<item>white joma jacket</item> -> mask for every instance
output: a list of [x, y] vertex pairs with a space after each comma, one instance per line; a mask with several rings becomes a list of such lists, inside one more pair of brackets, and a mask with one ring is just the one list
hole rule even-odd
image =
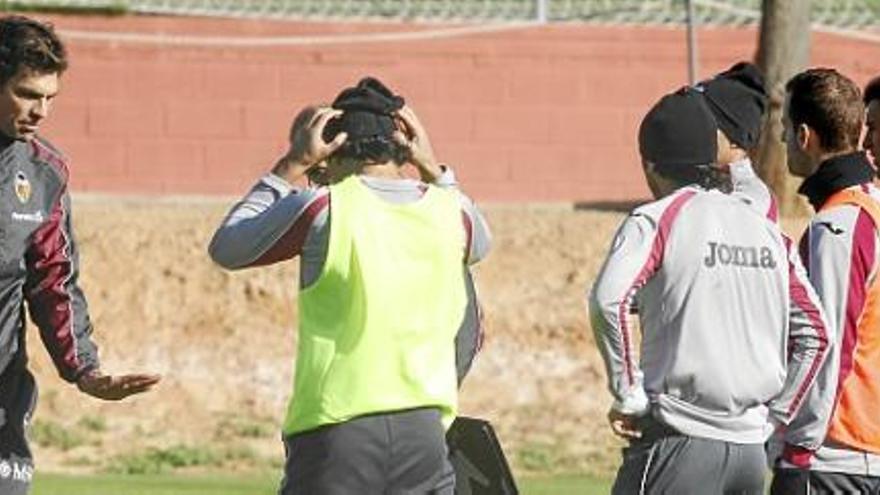
[[[589, 299], [589, 311], [596, 343], [604, 359], [615, 410], [633, 414], [649, 413], [683, 434], [743, 444], [764, 442], [777, 424], [788, 424], [801, 406], [828, 351], [831, 340], [819, 302], [808, 281], [797, 252], [772, 220], [752, 206], [742, 193], [725, 194], [687, 186], [658, 201], [637, 208], [623, 222], [614, 239], [611, 251], [593, 286]], [[642, 343], [638, 353], [630, 315], [632, 306], [638, 307]], [[817, 449], [825, 432], [816, 431], [814, 436], [801, 439], [805, 448]]]

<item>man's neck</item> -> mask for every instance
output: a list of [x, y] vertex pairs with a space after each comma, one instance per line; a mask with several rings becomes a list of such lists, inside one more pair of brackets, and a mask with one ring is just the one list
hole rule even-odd
[[844, 150], [839, 151], [829, 152], [822, 151], [814, 155], [814, 159], [815, 169], [816, 170], [825, 162], [834, 158], [854, 153], [858, 151], [857, 149], [853, 148], [849, 148]]
[[[869, 183], [875, 178], [876, 172], [868, 161], [865, 155], [854, 150], [848, 152], [824, 153], [824, 159], [816, 167], [812, 174], [806, 178], [797, 191], [807, 197], [813, 207], [818, 210], [825, 204], [829, 197], [839, 191], [855, 185]], [[814, 159], [819, 160], [817, 155]]]
[[407, 178], [403, 172], [402, 168], [393, 162], [391, 161], [381, 164], [371, 164], [363, 165], [361, 169], [360, 174], [368, 177], [388, 179], [403, 179]]

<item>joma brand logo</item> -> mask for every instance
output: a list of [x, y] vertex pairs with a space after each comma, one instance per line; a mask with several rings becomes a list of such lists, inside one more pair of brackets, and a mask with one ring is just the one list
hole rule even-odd
[[776, 267], [776, 262], [773, 257], [773, 253], [769, 247], [756, 247], [738, 246], [715, 242], [709, 242], [708, 247], [709, 251], [707, 255], [704, 259], [705, 266], [711, 268], [717, 265], [730, 265], [746, 267], [772, 269]]

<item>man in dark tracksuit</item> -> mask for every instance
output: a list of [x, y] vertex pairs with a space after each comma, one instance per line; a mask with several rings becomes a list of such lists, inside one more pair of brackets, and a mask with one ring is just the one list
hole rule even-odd
[[40, 335], [61, 377], [68, 382], [75, 382], [81, 391], [101, 399], [116, 400], [147, 390], [160, 380], [157, 376], [145, 375], [111, 376], [100, 373], [96, 345], [90, 340], [91, 326], [83, 293], [78, 286], [78, 261], [77, 250], [72, 234], [67, 186], [68, 173], [64, 157], [36, 134], [58, 91], [59, 76], [66, 67], [64, 48], [50, 26], [20, 16], [0, 17], [0, 495], [27, 494], [33, 473], [33, 465], [25, 433], [36, 403], [36, 384], [27, 368], [25, 307], [40, 330]]

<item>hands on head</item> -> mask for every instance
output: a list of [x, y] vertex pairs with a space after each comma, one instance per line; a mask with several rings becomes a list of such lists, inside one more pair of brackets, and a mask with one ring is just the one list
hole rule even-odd
[[310, 106], [302, 110], [294, 119], [289, 136], [290, 149], [276, 164], [272, 172], [293, 184], [306, 175], [315, 167], [322, 167], [325, 160], [344, 143], [347, 138], [347, 134], [343, 132], [339, 134], [329, 143], [325, 142], [322, 137], [324, 129], [330, 120], [342, 114], [341, 111], [324, 106], [320, 107]]
[[442, 175], [442, 170], [437, 162], [426, 130], [411, 107], [405, 106], [397, 112], [398, 119], [403, 129], [395, 132], [393, 137], [397, 143], [405, 147], [409, 153], [409, 160], [418, 170], [422, 181], [429, 183], [435, 182]]
[[149, 374], [107, 375], [98, 370], [93, 370], [79, 377], [76, 383], [79, 390], [84, 393], [103, 400], [114, 401], [121, 400], [131, 395], [139, 394], [151, 390], [161, 379], [161, 375]]
[[[345, 143], [348, 136], [345, 132], [340, 132], [331, 142], [325, 142], [323, 138], [324, 129], [332, 119], [341, 115], [342, 111], [324, 106], [309, 106], [302, 110], [294, 119], [289, 136], [290, 147], [287, 153], [277, 162], [272, 171], [290, 183], [295, 183], [307, 175], [314, 183], [326, 183], [326, 160]], [[413, 110], [409, 106], [405, 106], [395, 113], [400, 129], [393, 134], [392, 138], [409, 152], [409, 161], [418, 169], [421, 179], [428, 183], [435, 182], [443, 172], [437, 162], [427, 132]]]

